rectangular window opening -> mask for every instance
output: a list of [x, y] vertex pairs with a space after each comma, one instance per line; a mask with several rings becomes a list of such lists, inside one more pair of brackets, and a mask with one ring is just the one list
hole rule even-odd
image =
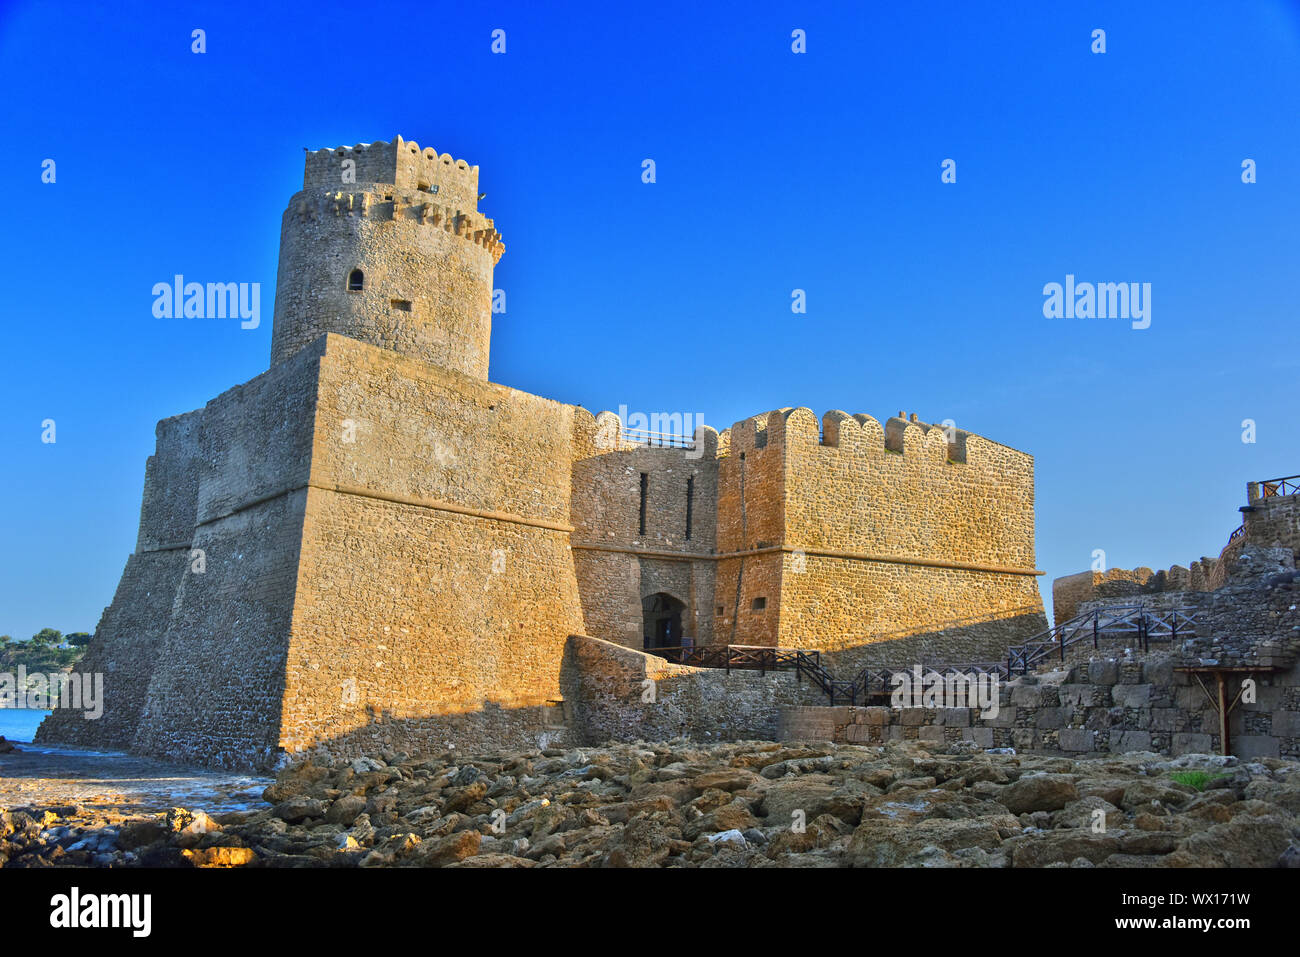
[[400, 299], [390, 299], [390, 307], [396, 309], [404, 311], [411, 311], [412, 307], [411, 301]]
[[765, 610], [766, 604], [766, 597], [757, 597], [753, 599], [751, 606], [751, 610], [756, 612]]
[[690, 540], [692, 531], [692, 518], [694, 478], [688, 476], [686, 498], [685, 540]]
[[640, 535], [646, 535], [647, 494], [648, 490], [648, 473], [640, 473], [640, 480], [639, 530]]

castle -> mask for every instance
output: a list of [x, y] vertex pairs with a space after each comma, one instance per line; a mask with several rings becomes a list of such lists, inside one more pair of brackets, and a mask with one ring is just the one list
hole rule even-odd
[[[283, 215], [270, 368], [196, 410], [161, 421], [146, 469], [138, 542], [80, 668], [105, 673], [105, 714], [97, 723], [57, 710], [42, 726], [38, 739], [232, 766], [263, 767], [313, 747], [346, 753], [371, 747], [532, 746], [571, 739], [585, 725], [572, 689], [596, 654], [644, 655], [667, 645], [758, 645], [818, 649], [829, 664], [849, 670], [887, 655], [895, 662], [996, 659], [1013, 639], [1047, 627], [1035, 570], [1033, 457], [965, 431], [926, 424], [913, 415], [887, 419], [783, 407], [727, 428], [668, 438], [629, 431], [620, 420], [495, 384], [488, 379], [494, 267], [505, 249], [494, 222], [479, 211], [479, 168], [398, 139], [307, 153], [304, 181]], [[575, 635], [590, 639], [579, 655], [570, 646]], [[726, 734], [754, 733], [739, 720]], [[626, 734], [646, 733], [630, 718]]]

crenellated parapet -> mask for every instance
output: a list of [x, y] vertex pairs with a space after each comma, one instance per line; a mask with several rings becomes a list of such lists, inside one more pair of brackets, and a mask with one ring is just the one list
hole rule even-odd
[[[910, 557], [1032, 569], [1034, 562], [1033, 525], [1033, 457], [966, 431], [933, 425], [903, 414], [880, 421], [869, 415], [830, 410], [819, 418], [811, 409], [786, 407], [741, 420], [720, 436], [719, 446], [725, 463], [737, 461], [742, 453], [751, 461], [747, 476], [751, 484], [758, 479], [753, 467], [774, 457], [781, 463], [779, 472], [764, 477], [765, 493], [759, 501], [773, 504], [763, 512], [778, 519], [782, 533], [779, 540], [798, 546], [894, 553]], [[722, 475], [724, 492], [733, 466], [725, 464]]]
[[867, 414], [849, 414], [839, 410], [828, 411], [819, 419], [811, 409], [785, 407], [742, 420], [721, 434], [720, 445], [726, 455], [736, 450], [764, 448], [770, 445], [807, 452], [816, 449], [827, 455], [849, 456], [864, 462], [884, 462], [887, 455], [904, 456], [910, 460], [939, 465], [965, 465], [977, 469], [999, 471], [1006, 462], [1032, 463], [1031, 456], [964, 430], [930, 424], [901, 413], [882, 422]]
[[351, 185], [384, 184], [406, 189], [419, 190], [438, 197], [440, 201], [469, 210], [477, 210], [479, 167], [429, 148], [421, 149], [418, 143], [397, 137], [392, 140], [307, 151], [303, 187], [341, 188]]
[[494, 266], [499, 261], [505, 250], [502, 236], [496, 229], [492, 219], [472, 210], [468, 211], [439, 203], [420, 194], [382, 193], [367, 190], [355, 191], [303, 189], [290, 203], [291, 217], [298, 223], [309, 224], [322, 220], [352, 218], [382, 222], [405, 221], [432, 228], [440, 228], [447, 233], [484, 248], [491, 254]]
[[478, 211], [478, 168], [397, 137], [391, 141], [307, 152], [303, 188], [290, 199], [283, 217], [271, 352], [272, 365], [283, 362], [326, 333], [335, 333], [482, 379], [487, 379], [494, 291], [493, 270], [506, 249], [493, 220]]

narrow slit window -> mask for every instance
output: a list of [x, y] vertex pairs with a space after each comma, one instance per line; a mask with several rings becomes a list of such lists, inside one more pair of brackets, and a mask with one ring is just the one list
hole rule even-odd
[[348, 291], [362, 291], [364, 283], [364, 275], [361, 269], [353, 269], [349, 275], [347, 285]]
[[639, 528], [639, 535], [645, 535], [646, 530], [647, 495], [648, 491], [648, 473], [640, 473], [640, 480]]
[[690, 540], [692, 531], [693, 499], [694, 480], [693, 477], [688, 477], [686, 495], [685, 534], [685, 540]]

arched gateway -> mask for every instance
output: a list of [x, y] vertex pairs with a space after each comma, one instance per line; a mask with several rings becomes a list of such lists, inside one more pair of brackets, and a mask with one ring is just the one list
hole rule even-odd
[[663, 591], [646, 597], [642, 600], [643, 612], [643, 648], [647, 650], [681, 646], [683, 642], [682, 637], [682, 614], [685, 609], [685, 604]]

